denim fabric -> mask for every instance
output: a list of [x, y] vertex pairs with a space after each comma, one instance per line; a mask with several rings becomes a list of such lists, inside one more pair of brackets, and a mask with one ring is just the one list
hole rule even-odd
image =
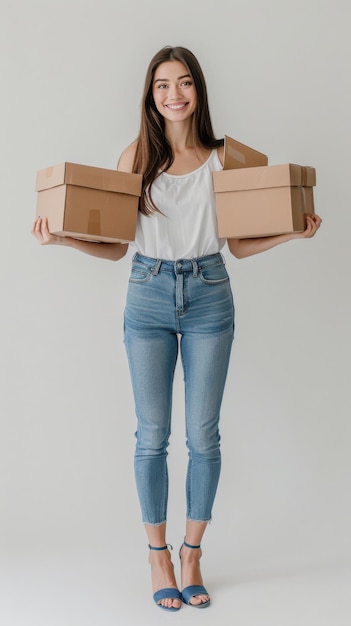
[[187, 519], [199, 521], [210, 521], [221, 468], [219, 422], [220, 410], [234, 333], [234, 307], [229, 278], [220, 253], [192, 260], [162, 261], [137, 254], [133, 258], [125, 311], [125, 343], [130, 369], [137, 419], [135, 459], [135, 478], [144, 523], [157, 525], [166, 522], [168, 490], [167, 451], [171, 431], [172, 387], [179, 347], [184, 371], [185, 397], [186, 441], [189, 456], [186, 483]]

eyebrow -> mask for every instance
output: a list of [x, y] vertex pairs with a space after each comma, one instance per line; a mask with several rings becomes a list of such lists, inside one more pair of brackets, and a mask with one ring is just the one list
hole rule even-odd
[[[165, 78], [158, 78], [160, 79], [155, 79], [154, 83], [159, 82], [169, 82], [169, 79]], [[177, 80], [180, 80], [184, 78], [191, 78], [189, 73], [178, 77]]]

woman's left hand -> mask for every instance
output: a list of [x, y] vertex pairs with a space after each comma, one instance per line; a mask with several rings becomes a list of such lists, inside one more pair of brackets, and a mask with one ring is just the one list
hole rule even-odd
[[295, 233], [294, 238], [310, 238], [314, 236], [322, 223], [322, 219], [318, 215], [314, 214], [306, 214], [306, 227], [303, 232]]

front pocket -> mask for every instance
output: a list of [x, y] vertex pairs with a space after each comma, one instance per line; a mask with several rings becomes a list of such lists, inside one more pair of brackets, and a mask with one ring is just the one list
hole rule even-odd
[[202, 282], [206, 284], [217, 284], [225, 282], [229, 280], [229, 276], [225, 267], [223, 263], [216, 265], [201, 269], [199, 275]]
[[132, 264], [131, 273], [129, 278], [129, 282], [134, 283], [145, 283], [151, 278], [152, 274], [151, 269], [142, 264], [135, 262]]

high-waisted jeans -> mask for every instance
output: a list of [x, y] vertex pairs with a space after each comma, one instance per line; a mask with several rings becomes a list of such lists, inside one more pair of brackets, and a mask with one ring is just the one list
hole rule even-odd
[[167, 449], [171, 430], [172, 387], [179, 345], [184, 373], [185, 393], [186, 442], [189, 456], [186, 481], [187, 518], [196, 521], [210, 521], [221, 468], [219, 421], [220, 411], [234, 333], [234, 307], [229, 279], [221, 253], [196, 259], [171, 261], [149, 258], [136, 253], [133, 258], [125, 311], [125, 343], [129, 364], [137, 418], [135, 461], [135, 475], [143, 522], [147, 524], [160, 525], [166, 521], [168, 493]]

